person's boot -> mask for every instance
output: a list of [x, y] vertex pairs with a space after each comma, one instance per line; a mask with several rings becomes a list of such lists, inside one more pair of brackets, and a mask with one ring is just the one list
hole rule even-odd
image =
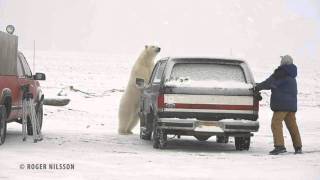
[[287, 152], [285, 147], [283, 146], [275, 146], [274, 150], [270, 151], [269, 154], [272, 155], [278, 155], [278, 154]]
[[300, 147], [295, 147], [295, 154], [302, 154], [302, 148]]

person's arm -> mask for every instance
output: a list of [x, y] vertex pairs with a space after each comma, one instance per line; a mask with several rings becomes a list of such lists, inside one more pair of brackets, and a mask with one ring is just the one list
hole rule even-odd
[[258, 91], [265, 90], [269, 90], [273, 88], [276, 88], [275, 83], [276, 80], [274, 79], [272, 75], [264, 81], [260, 83], [257, 83], [255, 87], [255, 90]]
[[266, 90], [275, 89], [277, 88], [282, 84], [287, 82], [287, 78], [277, 80], [272, 76], [269, 77], [269, 78], [264, 81], [260, 83], [257, 83], [256, 87], [255, 85], [255, 90], [257, 91]]
[[286, 71], [284, 70], [280, 67], [278, 67], [271, 76], [264, 81], [260, 83], [257, 83], [256, 87], [255, 88], [256, 91], [264, 90], [268, 90], [277, 88], [280, 85], [286, 81], [286, 77], [288, 76]]

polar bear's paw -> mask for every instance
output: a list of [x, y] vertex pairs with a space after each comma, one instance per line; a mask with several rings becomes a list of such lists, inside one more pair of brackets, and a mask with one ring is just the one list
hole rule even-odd
[[118, 131], [118, 134], [121, 135], [131, 135], [134, 134], [130, 131]]

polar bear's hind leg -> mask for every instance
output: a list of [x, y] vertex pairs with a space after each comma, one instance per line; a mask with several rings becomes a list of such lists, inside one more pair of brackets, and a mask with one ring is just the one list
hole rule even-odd
[[127, 127], [126, 132], [128, 132], [132, 134], [132, 131], [134, 127], [138, 124], [139, 118], [137, 111], [136, 113], [132, 114], [131, 118], [129, 120]]

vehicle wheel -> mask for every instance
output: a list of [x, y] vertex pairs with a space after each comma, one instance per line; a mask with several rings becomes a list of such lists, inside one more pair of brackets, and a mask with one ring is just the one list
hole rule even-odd
[[197, 136], [193, 136], [198, 140], [200, 141], [204, 141], [208, 140], [211, 136], [199, 135], [195, 135]]
[[[43, 120], [43, 106], [42, 102], [36, 110], [37, 117], [39, 121], [40, 129], [41, 132]], [[33, 130], [31, 122], [31, 120], [28, 116], [27, 125], [27, 131], [28, 135], [33, 135]]]
[[1, 145], [5, 142], [7, 130], [7, 121], [6, 123], [7, 116], [6, 111], [7, 110], [3, 109], [0, 115], [0, 145]]
[[140, 117], [140, 139], [147, 140], [151, 140], [152, 132], [152, 123], [150, 128], [149, 126], [148, 128], [148, 118], [150, 118], [150, 116], [148, 113], [147, 118], [146, 118], [141, 119]]
[[229, 137], [227, 136], [217, 136], [216, 139], [217, 143], [228, 143], [229, 141]]
[[158, 130], [154, 129], [153, 134], [153, 148], [158, 149], [160, 145], [160, 140]]
[[249, 150], [250, 146], [250, 139], [252, 138], [248, 137], [235, 137], [235, 144], [236, 150], [241, 150], [239, 151], [245, 150]]
[[167, 135], [165, 131], [164, 130], [160, 130], [159, 135], [160, 139], [159, 137], [159, 148], [161, 149], [165, 149], [167, 146]]
[[151, 140], [152, 133], [148, 132], [145, 131], [147, 130], [143, 127], [140, 127], [140, 139], [147, 140]]
[[161, 148], [159, 149], [165, 149], [167, 146], [167, 135], [165, 131], [160, 129], [155, 125], [154, 127], [153, 136], [153, 148], [157, 149]]

